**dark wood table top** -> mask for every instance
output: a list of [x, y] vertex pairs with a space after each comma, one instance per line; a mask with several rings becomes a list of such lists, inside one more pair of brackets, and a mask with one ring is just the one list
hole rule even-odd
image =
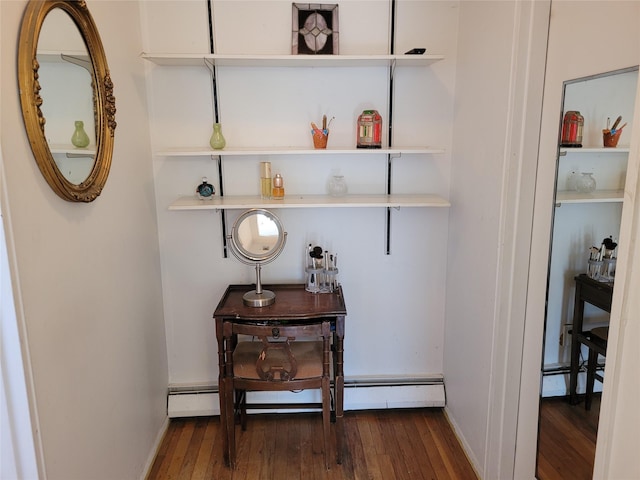
[[613, 287], [614, 285], [613, 281], [609, 282], [603, 282], [595, 280], [591, 278], [586, 274], [582, 273], [574, 277], [575, 280], [582, 283], [586, 285], [590, 285], [601, 289], [607, 291], [613, 291]]
[[312, 319], [331, 317], [346, 316], [347, 311], [341, 286], [335, 293], [312, 293], [305, 291], [305, 284], [272, 284], [262, 286], [263, 290], [273, 291], [276, 295], [275, 302], [271, 305], [263, 307], [255, 307], [245, 306], [242, 298], [245, 293], [255, 288], [255, 285], [230, 285], [221, 299], [214, 313], [213, 318], [228, 318], [252, 320], [273, 320], [286, 321]]

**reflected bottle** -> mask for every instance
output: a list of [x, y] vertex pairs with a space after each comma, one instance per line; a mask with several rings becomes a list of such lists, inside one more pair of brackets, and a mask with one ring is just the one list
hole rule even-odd
[[221, 128], [221, 123], [213, 123], [213, 131], [212, 135], [210, 139], [210, 145], [213, 149], [218, 150], [223, 149], [226, 145], [226, 141], [222, 133]]
[[83, 121], [75, 121], [75, 130], [71, 138], [71, 142], [75, 147], [80, 148], [85, 148], [90, 144], [90, 140], [87, 134], [84, 129], [84, 125]]
[[596, 181], [591, 172], [585, 172], [587, 173], [582, 173], [581, 177], [577, 181], [576, 186], [576, 190], [581, 193], [592, 193], [596, 188]]

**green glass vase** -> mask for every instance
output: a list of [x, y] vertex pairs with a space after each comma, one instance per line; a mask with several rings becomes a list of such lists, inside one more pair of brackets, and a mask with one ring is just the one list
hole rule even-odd
[[85, 148], [90, 144], [90, 140], [87, 134], [84, 129], [83, 121], [75, 121], [75, 130], [71, 138], [71, 142], [75, 147], [80, 148]]
[[210, 144], [213, 149], [218, 150], [222, 149], [226, 146], [226, 141], [222, 133], [221, 127], [221, 123], [213, 123], [213, 131], [212, 135], [210, 139]]

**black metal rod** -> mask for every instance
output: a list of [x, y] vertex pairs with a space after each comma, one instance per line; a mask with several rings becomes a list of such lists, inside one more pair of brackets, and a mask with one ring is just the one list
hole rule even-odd
[[[220, 123], [218, 104], [217, 77], [217, 68], [214, 64], [211, 69], [212, 95], [212, 100], [214, 123]], [[214, 29], [214, 24], [212, 0], [207, 0], [210, 54], [215, 54]], [[221, 228], [222, 236], [223, 258], [228, 258], [227, 232], [226, 221], [226, 210], [221, 209]], [[221, 155], [218, 155], [218, 184], [220, 197], [224, 197], [224, 180]]]
[[[387, 143], [390, 148], [392, 146], [393, 132], [393, 113], [394, 91], [394, 73], [395, 63], [389, 67], [389, 84], [388, 107], [388, 136]], [[389, 50], [391, 55], [395, 54], [395, 22], [397, 5], [395, 0], [391, 0], [390, 23], [390, 27]], [[387, 207], [386, 212], [385, 224], [386, 230], [385, 245], [385, 255], [391, 255], [391, 208]], [[392, 188], [392, 157], [390, 153], [387, 156], [387, 175], [386, 194], [390, 196]]]

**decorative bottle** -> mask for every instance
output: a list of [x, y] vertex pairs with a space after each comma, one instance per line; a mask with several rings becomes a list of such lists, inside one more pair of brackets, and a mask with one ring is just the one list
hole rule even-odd
[[272, 198], [276, 200], [283, 199], [285, 192], [284, 187], [283, 178], [278, 172], [273, 179]]
[[196, 191], [200, 199], [205, 199], [209, 198], [215, 194], [215, 188], [208, 182], [207, 177], [202, 177], [202, 183], [198, 185]]
[[582, 140], [584, 123], [584, 119], [579, 111], [568, 111], [564, 114], [561, 138], [561, 147], [571, 147], [578, 148], [582, 147]]
[[75, 147], [80, 148], [85, 148], [90, 144], [90, 140], [87, 134], [84, 129], [83, 121], [75, 121], [75, 130], [71, 138], [71, 142]]
[[375, 110], [366, 110], [358, 117], [357, 126], [357, 148], [368, 148], [377, 149], [381, 148], [382, 126], [382, 119], [380, 114]]
[[213, 123], [213, 131], [212, 135], [210, 139], [210, 144], [213, 149], [218, 150], [222, 149], [226, 146], [226, 141], [222, 133], [221, 127], [221, 123]]

